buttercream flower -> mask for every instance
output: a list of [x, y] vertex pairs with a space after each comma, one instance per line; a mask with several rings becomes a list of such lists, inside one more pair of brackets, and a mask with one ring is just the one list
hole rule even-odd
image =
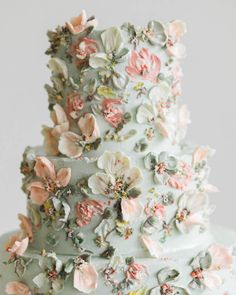
[[55, 104], [53, 107], [53, 111], [51, 113], [51, 117], [54, 124], [53, 128], [45, 126], [43, 128], [42, 133], [44, 137], [44, 148], [47, 154], [50, 155], [58, 155], [59, 151], [58, 148], [58, 144], [60, 135], [69, 130], [69, 122], [67, 118], [66, 114], [64, 110], [59, 104]]
[[107, 151], [99, 158], [97, 164], [99, 168], [104, 170], [104, 172], [99, 172], [91, 176], [88, 180], [88, 184], [94, 194], [104, 195], [104, 196], [118, 200], [121, 202], [121, 206], [123, 218], [124, 221], [129, 221], [140, 216], [142, 209], [137, 197], [140, 193], [135, 187], [141, 182], [142, 178], [141, 172], [138, 168], [134, 167], [132, 168], [129, 158], [120, 152], [113, 152]]
[[180, 231], [184, 233], [189, 233], [193, 228], [197, 227], [196, 226], [205, 228], [208, 221], [207, 218], [208, 207], [209, 205], [208, 195], [201, 193], [189, 194], [185, 193], [179, 200], [178, 205], [178, 210], [176, 215], [176, 219], [175, 223], [177, 227]]
[[97, 26], [98, 22], [97, 21], [94, 17], [88, 18], [87, 17], [85, 10], [83, 10], [81, 14], [78, 16], [71, 19], [70, 22], [67, 22], [66, 25], [69, 30], [72, 34], [76, 35], [83, 32], [84, 31], [89, 28], [93, 28]]
[[183, 128], [180, 124], [184, 123], [184, 114], [185, 116], [184, 110], [181, 109], [181, 112], [178, 119], [178, 109], [176, 105], [171, 100], [172, 95], [171, 93], [171, 89], [167, 82], [161, 81], [149, 91], [149, 101], [140, 105], [137, 110], [136, 119], [138, 123], [146, 124], [151, 125], [164, 137], [175, 141], [179, 131], [183, 129]]
[[174, 56], [177, 58], [181, 58], [185, 57], [186, 53], [186, 50], [184, 45], [180, 43], [180, 40], [182, 37], [186, 32], [186, 24], [183, 22], [179, 20], [177, 20], [170, 22], [167, 26], [167, 31], [168, 39], [166, 44], [168, 53], [172, 56]]
[[104, 52], [99, 52], [90, 54], [89, 64], [92, 68], [96, 69], [98, 68], [102, 68], [106, 70], [114, 68], [118, 63], [121, 63], [125, 61], [128, 53], [129, 49], [123, 47], [123, 40], [122, 31], [117, 27], [111, 27], [101, 33], [101, 39], [104, 50]]
[[34, 240], [33, 239], [33, 235], [32, 224], [29, 218], [23, 215], [24, 214], [20, 214], [19, 213], [18, 218], [21, 222], [20, 226], [24, 233], [28, 236], [30, 241]]
[[224, 246], [216, 244], [212, 244], [205, 253], [201, 253], [193, 260], [191, 264], [193, 268], [191, 275], [193, 279], [189, 286], [203, 286], [211, 290], [215, 290], [221, 287], [223, 280], [219, 272], [222, 270], [231, 270], [233, 265], [233, 257], [229, 249]]
[[161, 246], [149, 236], [144, 234], [140, 236], [140, 241], [145, 250], [147, 250], [149, 253], [151, 257], [153, 257], [158, 258], [163, 250]]
[[14, 281], [7, 283], [5, 291], [7, 294], [14, 295], [31, 295], [31, 292], [29, 287], [23, 283]]
[[76, 207], [77, 217], [76, 222], [79, 227], [83, 227], [89, 224], [90, 224], [91, 220], [92, 220], [93, 216], [100, 214], [100, 215], [103, 213], [104, 209], [104, 205], [102, 202], [94, 200], [88, 199], [84, 200], [84, 201], [77, 203]]
[[124, 114], [123, 112], [118, 106], [122, 104], [122, 100], [118, 98], [116, 99], [105, 98], [102, 103], [101, 109], [103, 116], [105, 119], [112, 127], [117, 128], [123, 121]]
[[83, 259], [79, 258], [76, 262], [76, 268], [74, 272], [74, 288], [83, 293], [89, 294], [90, 293], [95, 290], [96, 290], [98, 282], [98, 274], [94, 266], [89, 263], [85, 262]]
[[148, 275], [147, 267], [143, 265], [135, 263], [130, 263], [126, 272], [126, 279], [130, 280], [131, 281], [141, 281], [144, 277]]
[[66, 98], [66, 109], [67, 113], [70, 117], [74, 119], [78, 119], [80, 111], [84, 108], [84, 102], [83, 98], [77, 93], [76, 92], [69, 94]]
[[71, 178], [71, 168], [60, 168], [56, 173], [55, 167], [52, 162], [45, 157], [36, 157], [36, 163], [34, 168], [36, 175], [40, 180], [32, 182], [28, 186], [28, 190], [30, 193], [30, 197], [33, 202], [38, 205], [43, 205], [45, 201], [49, 198], [50, 194], [55, 194], [58, 189], [65, 187], [68, 185]]
[[158, 122], [158, 119], [165, 119], [167, 113], [170, 108], [171, 105], [169, 99], [171, 94], [171, 90], [169, 85], [165, 82], [161, 82], [157, 84], [159, 85], [153, 87], [149, 92], [149, 96], [150, 102], [145, 104], [142, 104], [138, 109], [136, 117], [138, 123], [142, 123], [151, 124], [156, 126]]
[[140, 52], [138, 53], [135, 51], [132, 52], [131, 57], [129, 61], [129, 65], [126, 67], [126, 71], [130, 77], [134, 79], [135, 80], [142, 79], [147, 80], [153, 83], [157, 83], [157, 76], [159, 75], [160, 71], [161, 64], [160, 59], [156, 55], [151, 53], [148, 48], [142, 48]]
[[152, 153], [147, 154], [144, 159], [144, 164], [145, 168], [149, 170], [154, 172], [154, 181], [158, 184], [162, 184], [167, 185], [171, 175], [173, 175], [177, 173], [178, 169], [178, 160], [174, 155], [170, 155], [170, 154], [166, 152], [162, 152], [157, 156]]
[[147, 216], [154, 216], [161, 220], [165, 217], [166, 209], [166, 207], [162, 204], [154, 200], [150, 200], [145, 207], [144, 211]]
[[20, 237], [16, 235], [15, 237], [14, 235], [6, 246], [6, 250], [14, 256], [23, 256], [27, 249], [29, 244], [29, 238], [27, 237], [23, 239], [20, 239]]
[[96, 40], [89, 38], [84, 38], [77, 40], [77, 42], [73, 44], [72, 45], [70, 48], [70, 54], [76, 58], [76, 64], [78, 67], [82, 65], [85, 61], [87, 61], [91, 54], [96, 53], [98, 50], [98, 45], [96, 41]]
[[80, 127], [81, 135], [69, 131], [62, 134], [60, 138], [59, 145], [59, 151], [63, 154], [71, 158], [73, 158], [78, 159], [82, 154], [84, 150], [86, 144], [90, 144], [95, 142], [100, 136], [100, 133], [95, 116], [90, 113], [86, 113], [79, 119], [78, 124], [79, 129]]
[[178, 162], [178, 167], [177, 172], [170, 176], [169, 181], [168, 179], [168, 184], [172, 187], [176, 189], [180, 189], [185, 190], [188, 186], [190, 183], [192, 179], [192, 171], [190, 165], [185, 162], [181, 161]]

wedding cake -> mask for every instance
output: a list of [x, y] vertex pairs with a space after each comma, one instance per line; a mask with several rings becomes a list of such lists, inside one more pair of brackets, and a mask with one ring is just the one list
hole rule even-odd
[[46, 53], [49, 57], [48, 66], [52, 73], [50, 83], [46, 85], [52, 122], [52, 127], [43, 126], [44, 147], [26, 148], [20, 170], [24, 176], [22, 188], [27, 198], [27, 216], [19, 214], [20, 231], [3, 235], [1, 241], [0, 294], [21, 295], [80, 294], [155, 295], [236, 295], [236, 271], [235, 256], [236, 235], [228, 229], [210, 226], [209, 218], [214, 209], [209, 200], [209, 194], [217, 192], [217, 188], [208, 182], [209, 169], [208, 161], [214, 152], [210, 147], [190, 144], [184, 139], [190, 119], [188, 108], [181, 101], [181, 83], [182, 75], [180, 60], [187, 54], [181, 40], [186, 31], [186, 24], [178, 19], [165, 24], [155, 20], [149, 22], [146, 27], [138, 27], [128, 23], [102, 30], [96, 30], [97, 22], [95, 17], [87, 18], [84, 10], [79, 16], [72, 19], [64, 25], [48, 32], [50, 46]]

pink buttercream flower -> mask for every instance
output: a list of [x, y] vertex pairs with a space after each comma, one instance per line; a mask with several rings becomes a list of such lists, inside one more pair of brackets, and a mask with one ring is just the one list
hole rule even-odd
[[88, 28], [92, 27], [96, 27], [98, 23], [96, 19], [93, 17], [92, 17], [88, 19], [87, 18], [85, 10], [83, 10], [81, 14], [78, 16], [71, 19], [70, 22], [67, 22], [66, 25], [70, 32], [75, 35], [80, 33], [84, 31]]
[[29, 238], [27, 237], [22, 240], [18, 237], [20, 236], [18, 235], [15, 236], [14, 235], [6, 246], [6, 250], [14, 256], [23, 256], [23, 255], [26, 251], [28, 247], [29, 243]]
[[78, 133], [71, 132], [69, 131], [64, 133], [60, 138], [59, 145], [59, 149], [61, 153], [71, 158], [78, 159], [80, 158], [84, 150], [84, 146], [85, 144], [89, 144], [95, 142], [100, 136], [100, 132], [96, 119], [94, 115], [90, 113], [86, 113], [82, 116], [81, 116], [78, 122], [78, 127], [79, 127], [81, 131], [81, 135], [76, 134]]
[[76, 207], [77, 217], [76, 221], [78, 226], [81, 227], [83, 227], [89, 224], [94, 216], [100, 214], [102, 214], [104, 210], [104, 206], [102, 202], [94, 200], [87, 199], [82, 202], [78, 203], [77, 203]]
[[148, 272], [146, 266], [139, 264], [135, 263], [131, 263], [129, 266], [127, 271], [126, 272], [126, 279], [130, 280], [141, 281], [143, 278], [144, 277], [148, 275]]
[[69, 94], [66, 98], [66, 111], [69, 116], [74, 119], [78, 119], [79, 115], [79, 111], [81, 111], [84, 107], [84, 101], [81, 96], [77, 93], [74, 92], [74, 93]]
[[24, 233], [28, 236], [30, 241], [34, 240], [33, 239], [33, 235], [32, 224], [29, 218], [23, 215], [24, 214], [20, 214], [19, 213], [18, 218], [21, 222], [20, 226]]
[[160, 218], [161, 219], [163, 219], [165, 215], [166, 211], [166, 210], [165, 206], [161, 204], [156, 202], [154, 203], [150, 203], [152, 202], [148, 203], [145, 207], [145, 211], [144, 209], [146, 215], [149, 216], [153, 216], [153, 215]]
[[224, 246], [213, 244], [208, 249], [208, 251], [212, 259], [210, 267], [207, 269], [197, 269], [192, 272], [191, 275], [193, 278], [198, 280], [202, 282], [208, 289], [213, 290], [220, 288], [223, 283], [221, 276], [217, 273], [221, 270], [229, 269], [228, 270], [232, 269], [233, 263], [233, 257], [229, 250], [229, 249]]
[[28, 189], [30, 193], [30, 197], [32, 201], [36, 204], [41, 205], [47, 200], [51, 193], [55, 193], [59, 189], [67, 186], [71, 178], [71, 168], [62, 168], [56, 173], [55, 167], [52, 162], [51, 162], [45, 157], [36, 157], [36, 163], [34, 169], [37, 177], [39, 177], [42, 181], [36, 181], [29, 184]]
[[8, 283], [7, 283], [5, 291], [7, 294], [14, 295], [31, 295], [31, 292], [28, 286], [20, 282], [13, 281]]
[[179, 189], [186, 189], [190, 183], [192, 179], [192, 172], [191, 168], [186, 162], [180, 161], [178, 165], [178, 172], [170, 176], [170, 178], [168, 181], [169, 185], [174, 188]]
[[76, 268], [74, 274], [74, 288], [81, 292], [86, 294], [90, 293], [95, 290], [96, 290], [98, 282], [98, 274], [94, 266], [86, 262], [82, 259], [78, 258], [76, 262]]
[[112, 127], [117, 128], [119, 124], [120, 124], [123, 122], [123, 118], [124, 114], [122, 110], [121, 109], [116, 106], [118, 106], [122, 104], [122, 100], [118, 98], [117, 99], [113, 99], [105, 98], [102, 103], [102, 113], [105, 119]]
[[87, 61], [91, 54], [96, 53], [98, 50], [98, 46], [97, 42], [93, 39], [89, 38], [84, 38], [80, 39], [75, 43], [71, 45], [70, 50], [70, 54], [76, 58], [76, 65], [79, 67], [85, 62]]
[[161, 63], [159, 58], [155, 55], [150, 52], [148, 48], [144, 48], [138, 53], [135, 51], [133, 51], [130, 59], [129, 64], [126, 68], [126, 72], [127, 72], [129, 76], [135, 80], [139, 78], [150, 81], [150, 82], [155, 83], [157, 82], [157, 77], [160, 72]]

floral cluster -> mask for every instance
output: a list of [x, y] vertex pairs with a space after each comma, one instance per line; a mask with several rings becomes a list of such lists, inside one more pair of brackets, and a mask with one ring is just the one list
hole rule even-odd
[[192, 179], [192, 168], [188, 163], [178, 159], [173, 155], [172, 155], [167, 152], [162, 152], [157, 156], [152, 153], [147, 154], [144, 159], [145, 168], [149, 170], [154, 172], [154, 182], [160, 185], [167, 185], [173, 188], [182, 190], [186, 190]]
[[131, 163], [129, 158], [120, 152], [109, 152], [107, 151], [98, 159], [97, 164], [99, 169], [103, 170], [103, 172], [98, 172], [90, 177], [88, 180], [88, 185], [94, 195], [101, 195], [106, 197], [111, 200], [114, 204], [114, 208], [116, 208], [117, 216], [116, 228], [121, 234], [122, 230], [121, 227], [125, 226], [129, 223], [134, 220], [142, 214], [143, 208], [140, 202], [138, 196], [142, 193], [136, 186], [140, 184], [142, 179], [142, 175], [140, 170], [135, 167], [131, 167]]
[[[179, 42], [186, 31], [186, 25], [180, 21], [173, 21], [165, 25], [153, 20], [144, 28], [140, 29], [127, 23], [121, 27], [112, 27], [101, 32], [92, 32], [97, 25], [97, 20], [93, 17], [87, 18], [84, 10], [78, 17], [74, 17], [63, 27], [59, 27], [56, 31], [48, 33], [51, 46], [47, 52], [51, 57], [48, 65], [52, 73], [52, 86], [46, 85], [49, 98], [49, 106], [54, 126], [53, 128], [45, 126], [43, 130], [45, 148], [48, 154], [53, 155], [63, 154], [68, 157], [78, 159], [85, 153], [98, 148], [102, 139], [97, 122], [100, 116], [114, 129], [114, 134], [108, 138], [114, 139], [122, 129], [124, 125], [130, 122], [131, 118], [130, 112], [126, 112], [124, 108], [125, 103], [131, 99], [134, 91], [138, 91], [138, 95], [145, 95], [146, 102], [141, 103], [137, 111], [137, 122], [151, 124], [157, 129], [158, 133], [175, 143], [181, 141], [185, 135], [186, 126], [189, 122], [189, 114], [185, 106], [179, 108], [176, 104], [176, 98], [181, 94], [180, 83], [182, 74], [177, 60], [184, 56], [184, 46]], [[160, 49], [165, 52], [167, 61], [165, 62], [152, 48]], [[140, 48], [136, 48], [140, 42], [144, 43]], [[130, 136], [122, 136], [123, 140], [128, 139]], [[132, 44], [136, 45], [133, 49]]]

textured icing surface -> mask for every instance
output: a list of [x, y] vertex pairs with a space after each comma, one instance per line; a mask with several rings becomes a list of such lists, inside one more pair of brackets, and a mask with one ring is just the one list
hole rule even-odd
[[[180, 271], [180, 277], [173, 285], [188, 289], [188, 285], [191, 280], [191, 267], [189, 263], [194, 256], [204, 249], [203, 247], [208, 247], [207, 243], [205, 246], [192, 248], [191, 250], [180, 251], [169, 255], [164, 255], [157, 259], [151, 258], [135, 259], [135, 262], [141, 265], [145, 265], [148, 270], [148, 276], [144, 277], [144, 279], [139, 282], [135, 282], [135, 290], [142, 289], [145, 287], [152, 288], [158, 285], [156, 274], [162, 269], [166, 267]], [[236, 287], [236, 267], [235, 263], [233, 269], [229, 271], [221, 271], [221, 274], [224, 279], [224, 285], [216, 289], [212, 290], [197, 289], [193, 290], [188, 294], [196, 295], [200, 294], [211, 295], [233, 294]], [[225, 228], [217, 227], [213, 227], [214, 243], [220, 243], [232, 249], [236, 242], [236, 237], [235, 233]], [[110, 294], [112, 287], [106, 284], [104, 278], [102, 271], [107, 268], [109, 261], [99, 258], [97, 258], [92, 260], [99, 273], [99, 280], [98, 289], [92, 294], [103, 294], [106, 292]], [[5, 294], [5, 284], [10, 281], [18, 280], [18, 278], [14, 271], [13, 265], [5, 266], [1, 263], [0, 274], [1, 274], [0, 287], [1, 294]], [[37, 262], [37, 254], [27, 253], [26, 256], [34, 257], [33, 262], [29, 264], [29, 268], [27, 270], [24, 277], [23, 282], [33, 288], [35, 287], [31, 280], [42, 270]], [[65, 294], [69, 295], [82, 294], [73, 288], [73, 282], [71, 277], [66, 282], [63, 291], [59, 294]], [[116, 279], [119, 281], [123, 279], [123, 273], [120, 268], [116, 274]], [[1, 238], [1, 245], [6, 243], [10, 235], [9, 233]], [[7, 261], [7, 254], [1, 251], [1, 262]], [[71, 256], [57, 256], [64, 261], [68, 260]], [[138, 293], [127, 292], [123, 294], [140, 294]], [[157, 291], [152, 294], [159, 294]]]
[[181, 77], [180, 59], [185, 56], [185, 47], [180, 41], [186, 31], [186, 25], [178, 20], [163, 24], [157, 21], [150, 21], [144, 29], [128, 23], [100, 31], [95, 29], [97, 21], [94, 17], [88, 18], [84, 12], [79, 16], [48, 34], [50, 46], [46, 53], [50, 56], [48, 66], [52, 73], [50, 85], [45, 85], [48, 93], [50, 115], [53, 123], [52, 127], [44, 126], [42, 132], [44, 139], [44, 148], [26, 148], [20, 170], [24, 176], [22, 188], [27, 197], [27, 216], [19, 215], [21, 231], [11, 237], [5, 236], [2, 241], [8, 253], [1, 254], [2, 264], [0, 289], [3, 293], [20, 295], [79, 294], [106, 294], [129, 295], [195, 295], [199, 294], [230, 295], [235, 288], [235, 235], [228, 230], [217, 228], [211, 231], [209, 224], [209, 217], [213, 210], [209, 200], [209, 193], [216, 192], [217, 188], [208, 183], [209, 168], [208, 161], [214, 151], [207, 146], [196, 146], [186, 143], [185, 137], [187, 126], [190, 122], [188, 109], [181, 101]]

